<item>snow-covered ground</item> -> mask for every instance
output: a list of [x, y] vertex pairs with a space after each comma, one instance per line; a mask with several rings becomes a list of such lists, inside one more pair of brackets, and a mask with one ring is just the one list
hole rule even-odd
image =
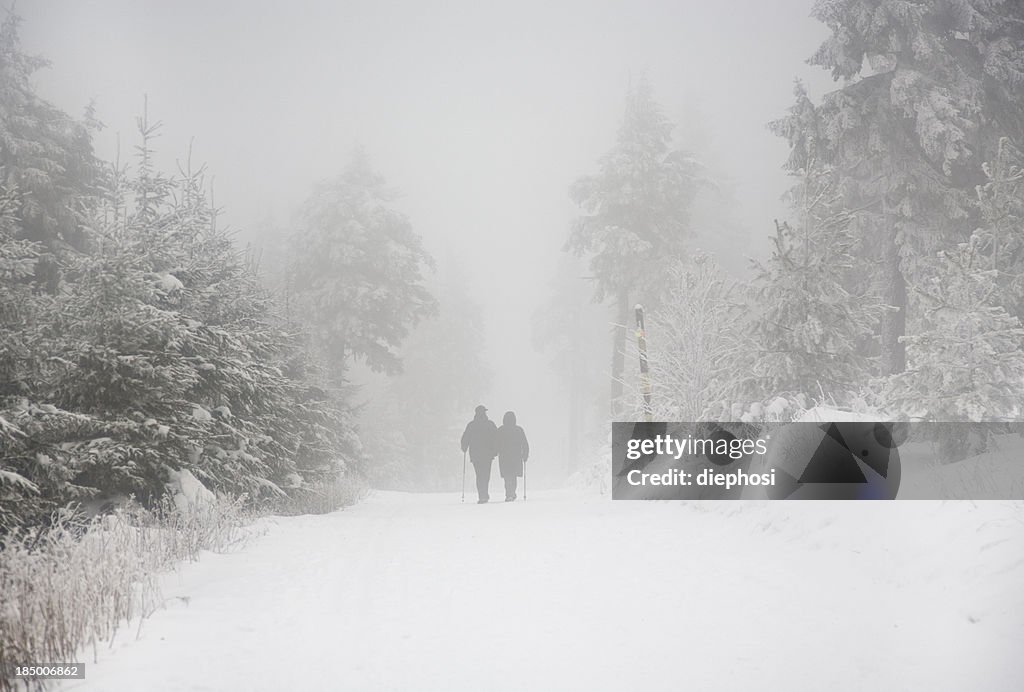
[[1024, 687], [1024, 503], [1005, 502], [740, 503], [619, 502], [569, 491], [532, 494], [528, 503], [460, 504], [458, 495], [378, 493], [356, 506], [336, 514], [263, 520], [264, 532], [239, 553], [206, 555], [163, 581], [168, 604], [141, 625], [123, 628], [109, 650], [100, 649], [98, 664], [87, 655], [87, 680], [61, 683], [59, 690], [116, 692], [142, 690], [718, 690], [966, 690], [1010, 692]]

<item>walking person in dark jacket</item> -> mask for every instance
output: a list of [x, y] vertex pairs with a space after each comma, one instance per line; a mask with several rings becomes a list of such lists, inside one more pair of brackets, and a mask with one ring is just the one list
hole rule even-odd
[[529, 445], [523, 428], [517, 425], [515, 413], [511, 411], [504, 413], [503, 424], [497, 431], [497, 451], [499, 462], [499, 470], [505, 484], [506, 502], [514, 501], [517, 497], [517, 478], [523, 475], [524, 465], [529, 455]]
[[487, 409], [480, 404], [475, 410], [475, 418], [469, 422], [461, 438], [461, 448], [464, 453], [468, 451], [475, 472], [478, 495], [478, 505], [489, 501], [489, 484], [493, 459], [497, 453], [496, 446], [496, 439], [497, 428], [494, 422], [489, 419], [486, 414]]

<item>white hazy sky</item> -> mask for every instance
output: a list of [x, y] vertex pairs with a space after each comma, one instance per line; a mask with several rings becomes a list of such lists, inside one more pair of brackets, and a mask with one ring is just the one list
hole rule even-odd
[[152, 117], [165, 123], [158, 147], [169, 168], [194, 138], [194, 158], [208, 163], [226, 223], [240, 230], [270, 215], [283, 223], [314, 182], [339, 172], [354, 145], [363, 145], [375, 167], [405, 194], [400, 203], [435, 255], [460, 257], [489, 318], [490, 357], [497, 375], [491, 408], [536, 412], [520, 420], [562, 416], [552, 404], [552, 378], [530, 344], [529, 317], [544, 295], [573, 211], [566, 192], [571, 180], [594, 169], [597, 158], [612, 145], [629, 77], [645, 71], [666, 111], [679, 125], [677, 135], [734, 185], [737, 216], [755, 240], [766, 236], [787, 182], [780, 169], [787, 147], [764, 127], [789, 107], [794, 77], [804, 77], [819, 94], [829, 83], [828, 75], [803, 63], [827, 32], [808, 16], [812, 0], [508, 2], [441, 2], [205, 0], [21, 0], [24, 46], [54, 63], [36, 78], [42, 94], [75, 115], [92, 99], [106, 128], [97, 139], [99, 154], [112, 159], [118, 132], [125, 153], [134, 142], [134, 120], [147, 93]]

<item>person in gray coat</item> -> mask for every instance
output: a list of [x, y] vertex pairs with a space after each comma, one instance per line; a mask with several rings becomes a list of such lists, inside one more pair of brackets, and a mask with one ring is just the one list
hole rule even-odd
[[506, 502], [514, 501], [517, 497], [517, 478], [523, 475], [525, 463], [529, 455], [529, 446], [524, 429], [517, 424], [515, 412], [509, 411], [504, 414], [502, 426], [497, 430], [496, 443], [500, 473], [505, 482]]
[[468, 424], [461, 438], [461, 450], [468, 453], [475, 472], [478, 495], [478, 505], [489, 501], [489, 484], [493, 460], [496, 454], [496, 438], [497, 427], [486, 415], [487, 408], [481, 405], [476, 407], [474, 419]]

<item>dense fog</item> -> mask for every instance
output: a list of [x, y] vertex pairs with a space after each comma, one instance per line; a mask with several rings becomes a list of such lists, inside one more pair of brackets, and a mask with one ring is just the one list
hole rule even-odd
[[[192, 160], [207, 163], [222, 222], [237, 230], [237, 240], [261, 248], [261, 268], [273, 270], [281, 257], [280, 236], [315, 182], [338, 174], [357, 146], [400, 196], [396, 202], [438, 263], [436, 281], [456, 271], [465, 276], [465, 289], [482, 308], [491, 386], [478, 397], [495, 411], [516, 410], [538, 443], [538, 480], [565, 473], [567, 394], [563, 379], [533, 335], [534, 314], [555, 299], [555, 277], [587, 284], [585, 264], [566, 266], [561, 253], [575, 208], [567, 193], [572, 180], [595, 170], [598, 159], [614, 142], [629, 85], [645, 77], [674, 128], [675, 141], [702, 161], [717, 188], [701, 192], [694, 227], [733, 273], [747, 271], [746, 257], [766, 253], [773, 220], [784, 214], [786, 142], [765, 127], [785, 112], [798, 75], [819, 92], [830, 84], [828, 73], [802, 64], [827, 32], [810, 17], [806, 1], [750, 3], [744, 8], [710, 2], [602, 2], [486, 4], [459, 3], [79, 2], [68, 0], [21, 5], [25, 50], [45, 56], [53, 65], [35, 75], [41, 94], [74, 115], [91, 102], [105, 128], [94, 137], [100, 157], [128, 159], [136, 142], [135, 121], [147, 96], [150, 119], [164, 123], [155, 145], [157, 160], [171, 172], [192, 146]], [[589, 362], [595, 392], [606, 394], [608, 349], [602, 340]], [[612, 317], [590, 311], [592, 333], [607, 334]], [[606, 400], [587, 402], [594, 421], [607, 412]]]

